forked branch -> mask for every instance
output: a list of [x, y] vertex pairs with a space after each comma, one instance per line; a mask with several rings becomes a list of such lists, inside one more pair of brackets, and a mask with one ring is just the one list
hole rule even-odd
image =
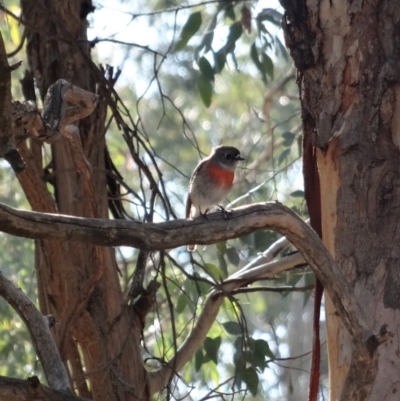
[[163, 250], [189, 244], [210, 244], [242, 236], [263, 229], [271, 229], [283, 234], [299, 250], [325, 287], [332, 299], [340, 315], [354, 342], [361, 346], [373, 335], [367, 324], [362, 311], [359, 307], [349, 284], [316, 234], [307, 224], [292, 211], [282, 204], [273, 202], [252, 205], [234, 209], [227, 221], [221, 213], [210, 214], [207, 222], [200, 218], [193, 220], [177, 220], [160, 223], [146, 223], [127, 221], [100, 219], [90, 219], [17, 210], [0, 204], [0, 230], [18, 236], [39, 239], [72, 240], [106, 246], [131, 246], [137, 248], [147, 246], [154, 250]]
[[[128, 246], [158, 250], [170, 249], [189, 244], [211, 244], [242, 236], [259, 230], [270, 229], [278, 232], [284, 236], [296, 247], [324, 285], [352, 339], [353, 347], [353, 357], [351, 373], [370, 366], [376, 358], [375, 351], [381, 342], [388, 338], [388, 334], [375, 336], [370, 329], [354, 295], [351, 287], [315, 232], [290, 209], [279, 203], [272, 202], [245, 206], [233, 210], [227, 221], [221, 213], [210, 214], [207, 220], [199, 218], [194, 220], [176, 220], [160, 223], [144, 223], [140, 222], [102, 219], [92, 219], [17, 210], [0, 204], [0, 230], [13, 235], [38, 239], [72, 240], [104, 246]], [[217, 314], [225, 293], [240, 287], [245, 282], [266, 276], [273, 262], [234, 275], [221, 286], [207, 298], [202, 312], [195, 327], [170, 363], [156, 372], [149, 374], [148, 386], [150, 393], [156, 392], [166, 385], [172, 373], [172, 366], [176, 372], [190, 359], [203, 341]], [[299, 263], [303, 262], [302, 258], [298, 258]]]

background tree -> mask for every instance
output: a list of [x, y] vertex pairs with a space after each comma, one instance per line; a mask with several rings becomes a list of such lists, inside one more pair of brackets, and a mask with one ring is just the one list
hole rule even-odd
[[[396, 27], [399, 21], [399, 12], [391, 2], [371, 2], [355, 5], [350, 2], [332, 3], [321, 1], [316, 8], [308, 2], [284, 1], [286, 41], [299, 71], [299, 85], [301, 97], [304, 140], [310, 156], [304, 168], [310, 198], [321, 198], [322, 235], [324, 242], [351, 284], [370, 327], [377, 329], [387, 323], [396, 332], [398, 317], [398, 284], [395, 266], [397, 262], [396, 240], [398, 233], [396, 228], [397, 212], [396, 180], [398, 175], [397, 117], [397, 98], [399, 55]], [[327, 315], [330, 386], [330, 399], [354, 399], [385, 400], [396, 399], [397, 387], [398, 358], [393, 358], [396, 340], [390, 341], [382, 346], [371, 365], [364, 366], [363, 371], [353, 370], [356, 349], [327, 296]]]
[[[206, 221], [185, 222], [176, 218], [182, 214], [188, 176], [201, 155], [209, 153], [210, 144], [231, 143], [241, 148], [248, 165], [238, 174], [232, 205], [279, 198], [301, 214], [306, 212], [300, 188], [296, 186], [301, 141], [293, 73], [275, 27], [280, 24], [281, 13], [254, 2], [191, 3], [165, 9], [163, 2], [121, 7], [138, 31], [150, 33], [154, 25], [162, 32], [156, 46], [136, 43], [118, 36], [87, 38], [87, 17], [96, 25], [91, 2], [71, 0], [67, 2], [21, 2], [21, 17], [17, 4], [1, 8], [10, 16], [9, 34], [21, 39], [20, 50], [26, 44], [30, 71], [23, 76], [21, 88], [13, 87], [14, 96], [36, 101], [43, 113], [30, 103], [12, 103], [9, 90], [4, 91], [1, 155], [9, 160], [32, 209], [50, 214], [34, 214], [0, 206], [1, 227], [4, 232], [34, 239], [37, 294], [30, 292], [49, 322], [43, 320], [5, 277], [1, 277], [0, 291], [26, 323], [48, 384], [60, 398], [73, 396], [59, 393], [72, 387], [81, 398], [146, 400], [151, 397], [204, 399], [232, 394], [274, 399], [295, 390], [294, 399], [300, 400], [305, 378], [270, 366], [287, 362], [281, 353], [292, 363], [300, 362], [296, 355], [309, 354], [310, 335], [288, 354], [284, 347], [290, 343], [285, 312], [300, 295], [280, 299], [266, 292], [310, 289], [312, 277], [307, 269], [294, 274], [280, 276], [268, 286], [255, 286], [251, 283], [306, 264], [300, 254], [286, 255], [290, 243], [265, 229], [271, 228], [288, 237], [323, 282], [342, 327], [351, 340], [352, 364], [341, 399], [367, 399], [376, 370], [377, 346], [390, 336], [381, 320], [377, 326], [365, 319], [349, 285], [313, 232], [286, 208], [278, 204], [255, 205], [237, 209], [227, 222], [218, 213]], [[298, 67], [303, 119], [306, 192], [313, 227], [321, 214], [324, 239], [330, 238], [325, 203], [336, 198], [321, 198], [321, 212], [317, 206], [320, 198], [316, 154], [320, 159], [319, 174], [332, 171], [324, 168], [327, 148], [339, 140], [315, 142], [312, 132], [325, 132], [319, 125], [328, 110], [311, 102], [317, 100], [314, 77], [325, 83], [323, 98], [332, 103], [330, 80], [325, 78], [321, 30], [337, 17], [335, 6], [326, 8], [321, 1], [321, 15], [304, 3], [287, 2], [285, 20], [286, 40]], [[3, 378], [0, 389], [4, 397], [53, 397], [55, 393], [32, 380], [25, 382]], [[90, 59], [91, 46], [100, 53], [102, 43], [112, 43], [121, 62], [121, 70], [97, 66]], [[347, 371], [331, 362], [331, 397], [339, 397]], [[21, 352], [10, 347], [2, 349], [19, 362], [3, 373], [21, 375]], [[189, 243], [215, 244], [190, 256], [179, 246]], [[355, 89], [334, 88], [338, 100], [345, 93], [348, 114]], [[10, 70], [3, 50], [1, 80], [10, 87]], [[24, 289], [32, 291], [32, 273], [19, 274]], [[47, 323], [51, 324], [55, 347], [51, 346]], [[265, 97], [262, 109], [254, 100], [256, 95]], [[20, 195], [7, 204], [24, 205]], [[30, 246], [26, 239], [17, 245], [27, 250]], [[11, 312], [11, 325], [15, 331], [15, 318]], [[391, 121], [395, 111], [383, 116]], [[116, 12], [111, 7], [97, 11]], [[261, 88], [260, 82], [268, 83], [268, 89]], [[26, 163], [24, 171], [18, 153]], [[302, 307], [293, 313], [300, 317]], [[329, 336], [330, 348], [336, 343]], [[27, 334], [21, 331], [20, 342]]]

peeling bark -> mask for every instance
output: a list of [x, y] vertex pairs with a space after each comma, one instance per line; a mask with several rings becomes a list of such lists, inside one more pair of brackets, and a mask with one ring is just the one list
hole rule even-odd
[[15, 172], [20, 172], [24, 170], [25, 166], [17, 149], [16, 150], [13, 128], [13, 124], [11, 116], [12, 105], [11, 104], [11, 71], [19, 66], [20, 63], [13, 67], [8, 64], [8, 62], [2, 35], [0, 33], [0, 157], [4, 158], [8, 161]]
[[[400, 127], [398, 99], [400, 78], [400, 11], [398, 5], [391, 1], [309, 0], [296, 1], [288, 0], [283, 3], [287, 10], [287, 43], [295, 57], [300, 37], [314, 38], [310, 43], [314, 62], [306, 65], [294, 57], [300, 76], [299, 83], [306, 136], [310, 121], [314, 122], [312, 141], [318, 156], [318, 168], [321, 185], [322, 227], [323, 241], [342, 270], [352, 287], [370, 325], [376, 330], [387, 321], [393, 322], [392, 330], [398, 334], [400, 325], [400, 299], [399, 250], [400, 230], [398, 226], [400, 199], [399, 137]], [[330, 381], [330, 400], [397, 400], [399, 389], [398, 374], [400, 366], [398, 339], [389, 341], [379, 348], [379, 354], [371, 355], [369, 363], [358, 357], [349, 337], [331, 302], [327, 299], [327, 327]], [[300, 23], [296, 13], [299, 9], [307, 18]]]
[[[116, 263], [113, 249], [71, 241], [56, 241], [48, 239], [36, 239], [36, 267], [38, 279], [39, 301], [42, 313], [54, 315], [59, 324], [53, 328], [54, 337], [64, 362], [70, 362], [76, 387], [80, 395], [100, 400], [148, 400], [148, 392], [146, 388], [146, 372], [142, 365], [140, 349], [140, 319], [129, 312], [125, 305], [117, 274]], [[56, 120], [61, 102], [45, 105], [44, 119], [53, 132], [60, 132], [63, 136], [52, 145], [52, 162], [46, 173], [54, 187], [54, 195], [50, 193], [43, 170], [40, 147], [36, 139], [29, 148], [22, 141], [18, 146], [27, 164], [27, 170], [17, 176], [33, 210], [50, 213], [61, 213], [66, 215], [95, 218], [108, 218], [106, 180], [104, 128], [107, 104], [101, 95], [105, 92], [102, 82], [98, 82], [100, 99], [93, 113], [78, 122], [68, 118], [72, 116], [65, 109], [65, 124]], [[86, 33], [87, 25], [86, 15], [94, 9], [90, 0], [41, 0], [35, 1], [21, 0], [23, 21], [29, 21], [26, 27], [27, 50], [29, 66], [43, 101], [49, 88], [61, 78], [76, 87], [95, 94], [99, 72], [93, 70]], [[69, 103], [74, 103], [76, 93], [61, 85], [52, 88]], [[76, 351], [79, 344], [80, 354]]]

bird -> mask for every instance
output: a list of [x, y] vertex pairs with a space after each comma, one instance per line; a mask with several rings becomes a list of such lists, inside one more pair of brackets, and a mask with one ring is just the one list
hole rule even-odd
[[[211, 154], [200, 162], [196, 167], [190, 179], [188, 194], [186, 204], [186, 219], [192, 219], [201, 215], [204, 217], [211, 208], [218, 205], [222, 211], [226, 210], [219, 204], [231, 189], [234, 178], [234, 174], [239, 161], [245, 160], [241, 155], [239, 150], [232, 146], [226, 146], [222, 145], [214, 148]], [[191, 252], [196, 249], [196, 245], [188, 245], [187, 250]]]

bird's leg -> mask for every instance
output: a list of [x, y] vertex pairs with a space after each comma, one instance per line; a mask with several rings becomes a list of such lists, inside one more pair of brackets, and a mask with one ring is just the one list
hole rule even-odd
[[209, 210], [210, 209], [206, 209], [204, 213], [201, 211], [201, 208], [199, 208], [200, 215], [203, 219], [208, 220], [208, 218], [207, 214]]
[[223, 213], [224, 217], [225, 220], [229, 219], [231, 217], [232, 213], [232, 211], [227, 209], [223, 206], [222, 205], [218, 205], [217, 207], [219, 211], [220, 210]]

